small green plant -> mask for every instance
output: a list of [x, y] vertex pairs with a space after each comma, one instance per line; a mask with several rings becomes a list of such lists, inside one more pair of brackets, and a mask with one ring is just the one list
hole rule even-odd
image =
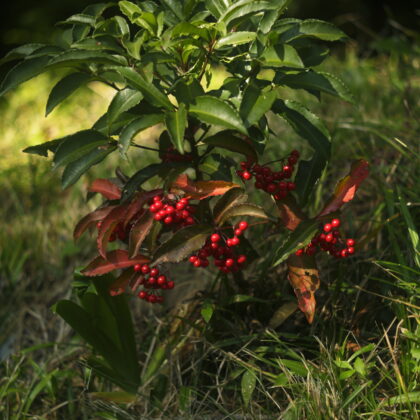
[[[75, 227], [75, 240], [91, 227], [97, 227], [98, 254], [78, 276], [80, 306], [70, 301], [59, 301], [54, 308], [102, 357], [92, 357], [90, 364], [97, 372], [130, 392], [134, 392], [141, 382], [130, 315], [124, 293], [128, 291], [149, 303], [161, 303], [176, 285], [176, 279], [168, 277], [166, 264], [188, 261], [197, 269], [207, 268], [213, 262], [216, 279], [231, 279], [239, 285], [257, 257], [271, 268], [287, 261], [290, 282], [298, 298], [299, 307], [311, 323], [315, 314], [315, 293], [319, 286], [317, 251], [323, 250], [338, 258], [350, 257], [356, 249], [354, 239], [341, 240], [339, 212], [342, 206], [353, 198], [359, 186], [368, 174], [368, 162], [361, 160], [353, 164], [348, 176], [342, 179], [322, 211], [315, 215], [307, 215], [306, 207], [330, 158], [331, 137], [323, 122], [303, 105], [287, 98], [290, 89], [302, 89], [319, 98], [326, 93], [351, 102], [353, 97], [338, 77], [315, 69], [329, 55], [323, 41], [344, 41], [345, 34], [329, 23], [313, 19], [301, 20], [281, 17], [290, 1], [170, 0], [134, 2], [127, 1], [94, 5], [60, 23], [65, 27], [61, 43], [54, 45], [27, 44], [12, 51], [1, 61], [19, 60], [4, 78], [0, 91], [3, 95], [23, 82], [51, 69], [70, 68], [70, 72], [51, 89], [46, 108], [47, 115], [81, 86], [97, 80], [116, 90], [106, 113], [91, 128], [29, 148], [24, 152], [46, 156], [52, 151], [54, 169], [63, 168], [62, 188], [70, 187], [88, 170], [114, 153], [127, 160], [134, 149], [156, 152], [156, 162], [138, 165], [138, 171], [128, 176], [117, 169], [115, 178], [95, 180], [88, 189], [92, 193], [99, 193], [106, 199], [100, 207], [83, 218]], [[286, 121], [310, 146], [302, 154], [286, 139], [279, 139], [273, 127]], [[274, 240], [270, 253], [260, 256], [244, 233], [255, 229]], [[162, 130], [156, 147], [138, 143], [135, 135], [155, 125]], [[271, 142], [283, 143], [288, 154], [271, 162], [260, 163], [265, 150]], [[212, 78], [221, 67], [228, 76], [215, 88]], [[260, 194], [255, 191], [262, 189], [264, 206], [254, 204]], [[255, 182], [245, 193], [246, 181]]]

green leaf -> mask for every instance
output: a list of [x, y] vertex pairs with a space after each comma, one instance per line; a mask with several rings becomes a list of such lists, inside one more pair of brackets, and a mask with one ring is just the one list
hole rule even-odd
[[125, 77], [129, 84], [133, 87], [139, 90], [143, 93], [145, 97], [150, 103], [159, 107], [163, 107], [169, 110], [173, 110], [174, 107], [165, 94], [153, 84], [149, 82], [133, 69], [128, 67], [119, 67], [115, 69], [121, 74], [121, 75]]
[[209, 31], [205, 28], [201, 28], [188, 22], [182, 22], [178, 24], [172, 29], [172, 37], [174, 38], [180, 36], [187, 36], [191, 37], [193, 35], [197, 36], [203, 39], [209, 41], [210, 37]]
[[99, 132], [94, 130], [84, 130], [65, 137], [59, 147], [58, 147], [54, 157], [54, 168], [65, 165], [83, 156], [92, 150], [105, 145], [108, 143], [108, 137]]
[[230, 207], [219, 216], [217, 224], [220, 226], [224, 224], [228, 220], [235, 217], [244, 216], [257, 217], [265, 219], [268, 219], [268, 217], [262, 208], [256, 205], [248, 203], [243, 203], [241, 204], [237, 204]]
[[62, 188], [64, 189], [72, 185], [91, 167], [99, 163], [103, 160], [112, 152], [116, 150], [116, 146], [108, 146], [105, 148], [96, 148], [92, 150], [79, 159], [74, 161], [67, 165], [63, 173], [62, 178]]
[[180, 21], [184, 20], [185, 18], [183, 11], [182, 2], [178, 0], [160, 0], [160, 2], [164, 4]]
[[94, 27], [96, 23], [96, 19], [94, 16], [81, 13], [79, 14], [75, 14], [71, 16], [65, 20], [57, 23], [57, 25], [68, 24], [72, 25], [73, 24], [85, 24]]
[[230, 5], [232, 3], [228, 0], [205, 0], [206, 7], [216, 19], [219, 19], [220, 17], [226, 10]]
[[191, 104], [189, 109], [190, 113], [194, 115], [202, 121], [206, 123], [217, 125], [236, 130], [243, 134], [248, 134], [245, 126], [237, 111], [232, 106], [220, 99], [210, 96], [201, 96], [196, 98], [195, 103]]
[[408, 392], [404, 394], [394, 396], [389, 398], [384, 401], [385, 406], [393, 406], [397, 404], [418, 403], [420, 403], [420, 392], [418, 391], [416, 392]]
[[320, 154], [315, 151], [315, 152], [311, 160], [300, 160], [298, 170], [295, 179], [296, 188], [296, 192], [299, 198], [299, 204], [303, 207], [306, 203], [312, 191], [314, 186], [321, 176], [327, 162], [326, 161], [322, 154]]
[[274, 111], [280, 114], [289, 123], [296, 133], [307, 140], [313, 148], [325, 162], [329, 160], [331, 147], [330, 140], [330, 135], [327, 129], [320, 119], [300, 104], [294, 101], [288, 100], [277, 100], [274, 107]]
[[46, 70], [46, 67], [51, 57], [45, 56], [35, 58], [30, 58], [19, 63], [10, 70], [6, 75], [1, 85], [0, 90], [0, 97], [12, 89], [13, 89], [22, 83], [38, 75]]
[[352, 94], [346, 85], [337, 77], [328, 73], [322, 72], [316, 72], [312, 70], [302, 73], [285, 75], [276, 79], [277, 83], [297, 89], [304, 89], [312, 92], [313, 90], [327, 93], [345, 100], [351, 103], [354, 103], [354, 99]]
[[271, 109], [273, 103], [277, 96], [276, 91], [272, 90], [264, 92], [261, 88], [254, 84], [249, 84], [244, 91], [243, 96], [241, 103], [239, 112], [243, 120], [246, 121], [248, 126], [252, 125], [258, 122], [265, 113]]
[[229, 130], [224, 130], [206, 138], [201, 141], [208, 145], [225, 149], [242, 154], [254, 161], [258, 160], [257, 159], [257, 154], [252, 145], [246, 141], [236, 136]]
[[307, 219], [309, 220], [302, 221], [294, 231], [292, 231], [283, 243], [275, 252], [273, 257], [274, 261], [273, 266], [276, 266], [286, 260], [288, 256], [295, 252], [299, 249], [304, 247], [311, 241], [313, 237], [319, 229], [319, 220]]
[[104, 52], [96, 51], [74, 49], [72, 50], [70, 49], [58, 55], [50, 60], [48, 64], [50, 66], [73, 66], [79, 64], [94, 63], [114, 65], [126, 65], [126, 60], [123, 56], [112, 55]]
[[141, 131], [160, 123], [164, 121], [164, 114], [146, 114], [131, 122], [123, 128], [119, 138], [120, 148], [120, 152], [122, 156], [125, 156], [130, 145], [130, 143], [134, 136]]
[[179, 230], [168, 240], [158, 247], [154, 254], [154, 264], [169, 262], [179, 262], [186, 258], [203, 246], [207, 238], [212, 232], [212, 227], [205, 225], [191, 225], [193, 226], [188, 226]]
[[46, 116], [58, 105], [67, 98], [80, 87], [92, 79], [91, 75], [84, 73], [73, 73], [66, 76], [57, 83], [52, 89], [47, 101], [46, 110]]
[[218, 40], [215, 45], [215, 48], [218, 49], [228, 45], [230, 46], [232, 45], [234, 46], [243, 44], [248, 43], [252, 41], [256, 38], [256, 33], [254, 32], [240, 31], [236, 32], [233, 32], [219, 39]]
[[203, 305], [201, 311], [201, 315], [207, 324], [208, 323], [209, 323], [213, 315], [215, 305], [210, 302], [206, 301]]
[[308, 19], [303, 21], [298, 25], [299, 29], [299, 35], [292, 39], [299, 38], [303, 36], [312, 37], [326, 41], [336, 41], [347, 38], [346, 34], [331, 23], [320, 20], [312, 19]]
[[4, 57], [0, 59], [0, 65], [10, 61], [25, 58], [31, 55], [37, 51], [45, 47], [47, 47], [47, 44], [35, 43], [30, 43], [18, 47], [13, 49], [7, 53]]
[[180, 103], [178, 109], [175, 111], [168, 112], [165, 117], [165, 123], [172, 142], [178, 151], [182, 154], [184, 153], [184, 137], [185, 131], [187, 124], [187, 111], [185, 105], [182, 103]]
[[187, 104], [194, 102], [197, 96], [201, 96], [205, 94], [203, 89], [199, 82], [195, 79], [192, 79], [188, 81], [180, 81], [176, 84], [175, 89], [175, 96], [177, 97], [178, 101]]
[[144, 98], [141, 92], [129, 88], [125, 88], [124, 90], [118, 91], [112, 100], [107, 110], [108, 126], [111, 126], [116, 119], [124, 112], [132, 108], [140, 102]]
[[291, 45], [285, 44], [281, 44], [279, 45], [271, 46], [265, 49], [262, 54], [259, 58], [264, 67], [276, 67], [274, 68], [285, 67], [300, 68], [305, 67], [297, 51]]
[[28, 147], [23, 150], [24, 153], [34, 154], [46, 157], [48, 157], [48, 151], [55, 153], [58, 147], [62, 142], [65, 139], [62, 138], [50, 141], [37, 145]]
[[228, 211], [232, 207], [239, 204], [243, 203], [247, 199], [247, 195], [242, 188], [233, 188], [228, 191], [218, 200], [213, 209], [213, 217], [215, 222], [218, 223], [223, 216], [224, 212]]
[[128, 17], [132, 23], [136, 16], [136, 15], [140, 15], [144, 12], [140, 8], [140, 7], [134, 3], [129, 1], [120, 1], [119, 0], [118, 5], [122, 13]]
[[252, 395], [255, 389], [256, 383], [256, 375], [254, 371], [249, 369], [247, 369], [242, 376], [241, 383], [241, 392], [245, 407], [247, 407], [252, 397]]
[[161, 164], [151, 164], [146, 167], [141, 169], [134, 174], [127, 183], [124, 187], [122, 197], [122, 201], [125, 201], [131, 197], [137, 190], [142, 184], [154, 176], [157, 175], [161, 167]]

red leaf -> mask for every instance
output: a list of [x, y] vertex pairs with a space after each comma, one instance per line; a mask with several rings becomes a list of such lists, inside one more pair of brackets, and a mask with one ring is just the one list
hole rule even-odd
[[119, 294], [122, 293], [135, 273], [133, 269], [131, 268], [127, 268], [129, 269], [123, 271], [111, 284], [109, 288], [109, 290]]
[[124, 225], [124, 229], [134, 216], [141, 211], [144, 205], [148, 200], [152, 198], [156, 195], [161, 194], [163, 190], [161, 189], [157, 189], [150, 191], [144, 191], [137, 193], [133, 199], [128, 206], [127, 212], [125, 218]]
[[121, 199], [121, 189], [116, 185], [107, 179], [96, 179], [87, 190], [91, 192], [96, 192], [102, 194], [106, 198], [112, 200]]
[[74, 230], [73, 237], [74, 235], [74, 240], [77, 240], [90, 226], [103, 219], [117, 206], [107, 206], [109, 207], [104, 207], [96, 210], [88, 214], [81, 219], [77, 224]]
[[127, 251], [118, 249], [107, 253], [105, 258], [99, 256], [89, 263], [89, 265], [81, 272], [86, 276], [97, 276], [105, 274], [117, 269], [120, 269], [134, 266], [136, 264], [141, 264], [148, 263], [150, 260], [146, 257], [142, 255], [138, 255], [133, 259], [129, 259]]
[[276, 204], [280, 211], [282, 220], [285, 226], [289, 230], [294, 231], [301, 222], [307, 218], [292, 196], [290, 196], [280, 200], [276, 200]]
[[288, 279], [293, 288], [298, 300], [298, 307], [306, 316], [308, 323], [312, 323], [314, 318], [316, 305], [315, 294], [316, 290], [319, 288], [320, 282], [318, 268], [317, 270], [315, 259], [309, 256], [301, 256], [291, 255], [288, 260]]
[[231, 182], [223, 181], [194, 181], [190, 180], [186, 174], [181, 174], [177, 179], [171, 186], [171, 191], [176, 192], [177, 190], [181, 190], [186, 193], [187, 196], [193, 199], [197, 199], [201, 200], [211, 196], [216, 196], [224, 194], [231, 189], [240, 187], [239, 185]]
[[139, 252], [141, 245], [152, 227], [154, 219], [154, 215], [149, 210], [145, 210], [144, 214], [139, 218], [139, 220], [135, 223], [130, 231], [129, 240], [129, 256], [135, 256]]
[[98, 232], [97, 243], [97, 247], [100, 255], [105, 258], [106, 254], [106, 248], [110, 238], [114, 230], [119, 223], [124, 220], [126, 213], [127, 209], [127, 205], [121, 205], [115, 207], [103, 220], [100, 228]]
[[364, 160], [359, 160], [353, 163], [349, 174], [338, 183], [336, 187], [333, 195], [325, 207], [317, 217], [324, 216], [337, 210], [345, 203], [353, 199], [358, 188], [369, 173], [369, 163]]

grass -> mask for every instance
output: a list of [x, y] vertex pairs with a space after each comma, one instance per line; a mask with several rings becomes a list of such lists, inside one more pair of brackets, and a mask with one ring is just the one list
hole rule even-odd
[[[360, 58], [355, 49], [348, 49], [343, 58], [332, 58], [324, 69], [341, 75], [355, 93], [357, 108], [329, 97], [320, 102], [302, 91], [288, 93], [323, 115], [333, 136], [333, 159], [314, 195], [310, 210], [315, 213], [350, 166], [349, 158], [365, 158], [371, 162], [371, 175], [352, 204], [344, 210], [345, 230], [364, 244], [355, 257], [338, 263], [329, 259], [321, 260], [322, 286], [317, 294], [318, 310], [314, 324], [308, 327], [300, 311], [295, 311], [294, 296], [287, 283], [284, 268], [272, 269], [254, 264], [246, 290], [239, 290], [235, 285], [223, 284], [216, 293], [205, 292], [202, 281], [184, 267], [172, 268], [181, 282], [172, 304], [159, 311], [133, 303], [143, 381], [134, 403], [117, 403], [124, 395], [94, 393], [116, 391], [115, 387], [95, 376], [85, 363], [89, 350], [49, 308], [58, 299], [70, 296], [73, 269], [92, 256], [92, 244], [87, 240], [72, 244], [71, 232], [75, 222], [98, 202], [84, 203], [85, 186], [92, 177], [108, 175], [115, 162], [96, 168], [70, 192], [60, 190], [58, 174], [49, 172], [49, 162], [20, 154], [21, 148], [87, 127], [101, 115], [109, 92], [94, 85], [78, 94], [43, 121], [42, 114], [51, 75], [26, 84], [0, 104], [3, 112], [0, 175], [1, 220], [0, 241], [1, 308], [0, 313], [0, 412], [4, 419], [85, 419], [188, 418], [231, 419], [242, 418], [325, 419], [418, 419], [420, 367], [419, 282], [420, 267], [419, 242], [416, 224], [420, 219], [418, 185], [420, 167], [418, 142], [419, 128], [418, 100], [420, 88], [418, 73], [420, 63], [413, 49]], [[303, 148], [304, 157], [310, 153], [286, 126], [278, 125], [278, 140], [267, 152], [266, 161], [292, 147]], [[139, 155], [134, 156], [124, 168], [132, 173]], [[258, 245], [261, 254], [270, 243]]]

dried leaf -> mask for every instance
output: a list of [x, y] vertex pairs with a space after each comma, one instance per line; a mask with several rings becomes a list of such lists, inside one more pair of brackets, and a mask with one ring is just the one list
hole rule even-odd
[[107, 253], [105, 258], [99, 256], [89, 263], [89, 265], [81, 272], [86, 276], [97, 276], [102, 275], [117, 269], [120, 269], [134, 266], [136, 264], [141, 264], [148, 263], [150, 260], [146, 257], [142, 255], [138, 255], [133, 259], [129, 259], [128, 252], [124, 250], [119, 249]]
[[293, 196], [289, 196], [284, 199], [280, 200], [276, 200], [276, 204], [280, 211], [282, 220], [286, 228], [292, 231], [294, 231], [301, 222], [306, 219], [306, 217], [296, 202]]
[[349, 174], [338, 183], [336, 187], [333, 195], [325, 207], [317, 217], [323, 216], [333, 212], [341, 208], [343, 204], [353, 199], [357, 190], [369, 173], [369, 163], [364, 160], [359, 160], [353, 163]]
[[110, 200], [117, 200], [121, 198], [121, 190], [118, 186], [107, 179], [97, 179], [89, 186], [88, 191], [92, 192], [96, 192], [102, 194], [106, 198]]
[[97, 222], [104, 219], [111, 211], [118, 206], [108, 206], [96, 210], [88, 214], [81, 219], [77, 224], [74, 230], [73, 236], [75, 241], [91, 226]]

